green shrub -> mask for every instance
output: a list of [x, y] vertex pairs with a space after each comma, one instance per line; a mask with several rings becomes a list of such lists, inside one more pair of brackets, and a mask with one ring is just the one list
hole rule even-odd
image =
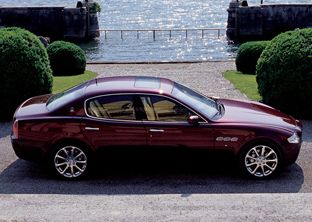
[[235, 62], [236, 63], [237, 71], [240, 71], [245, 74], [255, 74], [255, 73], [257, 62], [261, 54], [267, 45], [268, 45], [269, 41], [255, 41], [251, 42], [247, 42], [241, 45], [238, 50]]
[[55, 41], [49, 45], [48, 49], [47, 49], [50, 61], [51, 67], [53, 71], [53, 75], [55, 76], [68, 75], [75, 75], [84, 73], [86, 65], [86, 57], [84, 51], [78, 46], [73, 43], [62, 41]]
[[47, 52], [43, 45], [37, 36], [24, 29], [12, 27], [13, 28], [4, 28], [0, 29], [0, 93], [1, 97], [0, 102], [0, 121], [11, 119], [17, 106], [30, 97], [43, 94], [51, 93], [53, 85], [53, 81], [52, 72], [49, 63]]
[[89, 7], [87, 7], [87, 10], [90, 12], [101, 12], [102, 8], [101, 7], [97, 2], [93, 2], [93, 6]]
[[274, 38], [266, 48], [259, 59], [257, 66], [257, 78], [259, 94], [263, 97], [263, 102], [273, 106], [285, 112], [293, 115], [297, 117], [311, 118], [312, 108], [312, 29], [302, 29], [304, 30], [292, 31], [281, 34]]

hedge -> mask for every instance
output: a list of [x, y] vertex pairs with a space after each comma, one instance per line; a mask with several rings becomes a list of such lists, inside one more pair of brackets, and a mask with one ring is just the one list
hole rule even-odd
[[52, 43], [51, 43], [47, 49], [50, 61], [54, 76], [71, 75], [75, 75], [84, 73], [86, 65], [86, 57], [84, 51], [78, 46], [73, 43], [62, 41], [56, 41]]
[[279, 35], [272, 40], [263, 52], [259, 59], [257, 66], [257, 79], [259, 92], [263, 99], [262, 101], [296, 117], [307, 118], [311, 118], [312, 108], [312, 29], [304, 29], [302, 30], [286, 32]]
[[5, 120], [12, 119], [15, 109], [25, 100], [31, 97], [52, 92], [53, 82], [52, 71], [50, 67], [47, 52], [44, 46], [37, 36], [26, 30], [20, 28], [12, 27], [10, 28], [4, 28], [0, 29], [0, 93], [1, 97], [0, 102], [0, 120]]
[[257, 62], [261, 54], [265, 48], [269, 43], [269, 41], [253, 41], [251, 42], [247, 42], [241, 45], [238, 50], [235, 62], [236, 63], [237, 71], [240, 71], [245, 74], [255, 74]]

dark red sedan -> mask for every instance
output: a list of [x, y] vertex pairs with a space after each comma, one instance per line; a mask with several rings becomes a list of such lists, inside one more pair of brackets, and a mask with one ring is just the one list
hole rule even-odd
[[88, 81], [66, 91], [53, 95], [44, 95], [28, 99], [17, 110], [14, 116], [14, 122], [12, 138], [12, 144], [16, 154], [19, 158], [36, 161], [44, 159], [55, 171], [59, 175], [66, 178], [78, 178], [88, 173], [95, 157], [101, 149], [128, 146], [145, 147], [164, 147], [180, 149], [200, 149], [219, 150], [231, 152], [237, 159], [242, 172], [253, 177], [268, 177], [274, 175], [285, 165], [293, 164], [297, 158], [301, 147], [302, 124], [297, 120], [271, 107], [258, 102], [242, 100], [219, 99], [206, 97], [184, 86], [168, 79], [149, 77], [113, 77], [95, 79]]

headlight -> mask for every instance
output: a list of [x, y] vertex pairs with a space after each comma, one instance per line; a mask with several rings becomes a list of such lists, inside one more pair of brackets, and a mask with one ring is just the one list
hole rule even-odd
[[296, 134], [298, 133], [294, 133], [292, 136], [287, 139], [289, 143], [299, 143], [300, 141], [300, 139], [298, 135]]

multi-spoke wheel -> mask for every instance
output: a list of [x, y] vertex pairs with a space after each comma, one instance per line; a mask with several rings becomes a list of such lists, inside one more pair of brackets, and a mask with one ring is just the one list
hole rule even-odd
[[259, 178], [268, 177], [274, 175], [280, 168], [282, 162], [280, 153], [278, 149], [273, 144], [267, 143], [258, 143], [258, 145], [253, 144], [245, 148], [240, 157], [240, 163], [242, 170], [246, 172], [248, 175]]
[[79, 177], [85, 173], [88, 167], [88, 161], [87, 152], [86, 152], [82, 149], [75, 146], [62, 146], [58, 148], [54, 151], [53, 157], [53, 161], [54, 167], [58, 173], [60, 175], [66, 178], [75, 178]]

